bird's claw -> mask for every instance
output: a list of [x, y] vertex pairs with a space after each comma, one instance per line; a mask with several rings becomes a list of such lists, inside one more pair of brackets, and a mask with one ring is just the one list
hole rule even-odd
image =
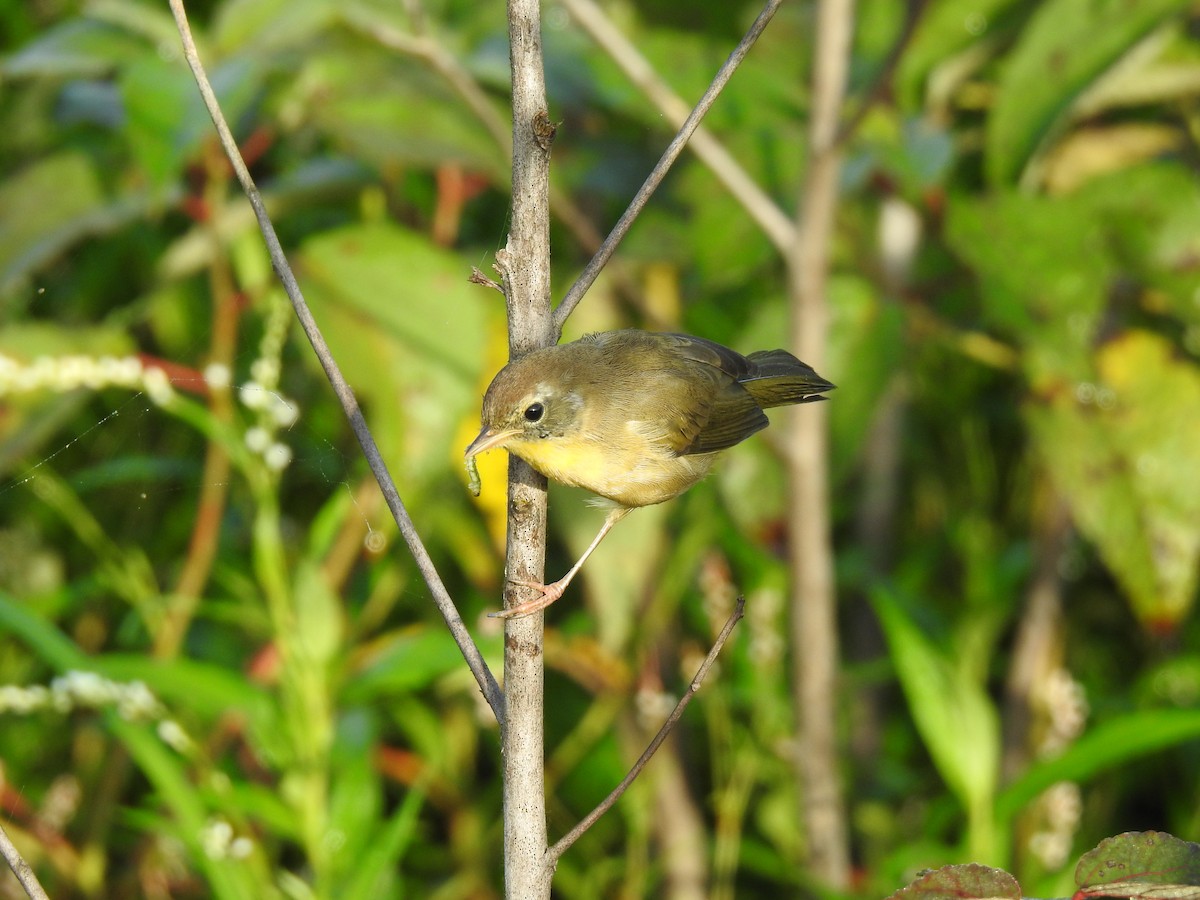
[[562, 597], [567, 585], [563, 580], [547, 585], [535, 581], [515, 580], [510, 580], [511, 583], [539, 592], [541, 596], [500, 611], [489, 613], [489, 617], [505, 619], [521, 618], [543, 610]]

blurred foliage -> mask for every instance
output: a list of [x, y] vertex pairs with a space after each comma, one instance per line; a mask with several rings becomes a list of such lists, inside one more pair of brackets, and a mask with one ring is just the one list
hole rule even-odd
[[[0, 813], [54, 897], [498, 897], [501, 823], [497, 731], [400, 542], [311, 353], [289, 321], [254, 224], [212, 136], [164, 4], [140, 0], [0, 0], [0, 685]], [[1194, 609], [1200, 560], [1200, 41], [1200, 7], [1180, 0], [935, 0], [922, 4], [859, 4], [849, 134], [830, 295], [834, 524], [844, 616], [843, 731], [857, 896], [886, 896], [923, 868], [968, 860], [1009, 868], [1031, 895], [1071, 893], [1071, 860], [1106, 836], [1142, 828], [1200, 838], [1200, 642]], [[210, 0], [188, 5], [203, 57], [319, 322], [357, 392], [424, 539], [494, 669], [501, 663], [501, 633], [483, 614], [500, 603], [503, 459], [483, 459], [484, 496], [469, 498], [460, 453], [476, 427], [479, 395], [504, 358], [503, 302], [466, 278], [506, 241], [506, 53], [503, 5], [454, 1]], [[547, 756], [552, 835], [564, 832], [620, 779], [683, 687], [739, 592], [748, 596], [748, 617], [673, 740], [633, 790], [559, 863], [560, 897], [679, 896], [685, 872], [701, 870], [708, 897], [798, 896], [809, 888], [797, 811], [778, 430], [737, 448], [709, 480], [675, 502], [631, 516], [549, 616]], [[784, 262], [739, 205], [695, 158], [684, 158], [568, 326], [569, 335], [625, 325], [680, 328], [748, 351], [782, 344], [788, 328]], [[590, 254], [589, 235], [613, 223], [669, 138], [659, 114], [555, 4], [546, 5], [544, 45], [555, 143], [554, 282], [560, 295]], [[790, 211], [801, 189], [813, 7], [786, 3], [706, 122], [771, 198]], [[680, 95], [696, 98], [757, 10], [752, 3], [711, 4], [695, 15], [654, 0], [604, 7]], [[551, 574], [569, 563], [600, 521], [578, 492], [552, 488]], [[92, 672], [107, 686], [86, 709], [32, 690], [70, 672]], [[119, 686], [142, 682], [158, 701], [147, 717], [123, 716]], [[1046, 644], [1029, 675], [1030, 633]]]

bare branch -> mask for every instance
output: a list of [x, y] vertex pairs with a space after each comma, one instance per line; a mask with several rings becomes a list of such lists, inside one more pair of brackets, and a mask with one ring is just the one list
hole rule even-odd
[[929, 0], [907, 0], [905, 7], [905, 18], [898, 35], [876, 75], [871, 86], [863, 92], [860, 102], [854, 112], [847, 117], [840, 127], [837, 138], [838, 144], [845, 144], [856, 132], [874, 106], [886, 97], [894, 82], [895, 71], [914, 37]]
[[49, 900], [48, 896], [38, 880], [32, 869], [19, 852], [4, 829], [0, 826], [0, 853], [6, 861], [27, 895], [32, 900]]
[[680, 154], [703, 118], [779, 7], [783, 0], [768, 0], [766, 5], [741, 41], [718, 72], [710, 86], [691, 113], [603, 244], [566, 294], [554, 313], [555, 334], [560, 334], [566, 320], [596, 279], [631, 226]]
[[1036, 533], [1032, 577], [1017, 626], [1009, 672], [1006, 680], [1003, 719], [1002, 775], [1007, 782], [1015, 778], [1033, 762], [1034, 694], [1037, 686], [1062, 664], [1065, 627], [1064, 620], [1062, 559], [1072, 535], [1072, 524], [1066, 500], [1044, 487], [1051, 496], [1035, 522]]
[[223, 115], [199, 57], [181, 0], [169, 0], [182, 41], [185, 56], [216, 129], [222, 146], [253, 209], [275, 270], [346, 415], [389, 507], [441, 614], [501, 727], [504, 723], [504, 700], [498, 685], [473, 641], [416, 530], [384, 462], [355, 397], [332, 356], [316, 324], [287, 261], [261, 196], [251, 177]]
[[699, 690], [704, 680], [737, 623], [744, 615], [745, 599], [739, 595], [734, 609], [696, 673], [688, 688], [658, 732], [626, 776], [603, 801], [548, 850], [549, 865], [553, 866], [566, 850], [574, 843], [603, 815], [616, 803], [642, 771], [677, 724], [691, 701]]
[[[658, 74], [633, 43], [622, 34], [593, 0], [562, 0], [562, 4], [578, 23], [664, 115], [672, 127], [679, 128], [686, 122], [689, 110], [687, 105]], [[761, 189], [740, 164], [705, 127], [697, 126], [688, 146], [743, 207], [781, 253], [787, 253], [795, 241], [795, 226], [774, 200]]]
[[[495, 255], [506, 299], [511, 359], [554, 343], [550, 298], [549, 168], [551, 135], [543, 66], [539, 0], [507, 0], [512, 96], [512, 202], [511, 227], [506, 247]], [[505, 621], [505, 692], [507, 723], [502, 734], [505, 893], [510, 900], [550, 900], [553, 867], [546, 865], [547, 834], [544, 771], [544, 618], [541, 614]], [[510, 456], [509, 469], [505, 608], [519, 605], [528, 589], [513, 582], [544, 580], [546, 524], [546, 479], [516, 456]]]
[[[849, 857], [845, 811], [839, 769], [836, 723], [838, 639], [828, 480], [828, 417], [822, 403], [793, 418], [789, 464], [789, 531], [792, 578], [792, 645], [795, 661], [793, 698], [801, 737], [797, 765], [810, 868], [831, 889], [845, 889], [848, 882]], [[794, 352], [821, 372], [827, 353], [829, 310], [826, 296], [831, 240], [835, 219], [842, 154], [838, 131], [848, 72], [854, 8], [853, 0], [820, 0], [818, 5], [807, 175], [799, 205], [800, 217], [796, 245], [788, 259]]]

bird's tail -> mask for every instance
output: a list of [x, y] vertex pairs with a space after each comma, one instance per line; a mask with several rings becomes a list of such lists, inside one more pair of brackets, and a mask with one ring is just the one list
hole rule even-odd
[[819, 395], [837, 387], [816, 373], [814, 369], [785, 350], [779, 349], [750, 353], [747, 358], [751, 365], [750, 373], [739, 380], [743, 387], [750, 393], [761, 408], [765, 408], [823, 400], [827, 398]]

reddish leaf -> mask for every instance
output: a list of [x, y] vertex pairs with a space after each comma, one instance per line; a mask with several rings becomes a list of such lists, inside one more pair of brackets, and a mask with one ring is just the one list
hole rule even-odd
[[948, 866], [927, 872], [904, 888], [890, 896], [887, 900], [1021, 900], [1021, 891], [1015, 877], [1002, 870], [973, 863], [972, 864]]
[[1107, 839], [1081, 858], [1076, 870], [1076, 882], [1079, 887], [1073, 898], [1100, 897], [1153, 898], [1157, 900], [1200, 900], [1200, 846], [1161, 832], [1130, 832]]

